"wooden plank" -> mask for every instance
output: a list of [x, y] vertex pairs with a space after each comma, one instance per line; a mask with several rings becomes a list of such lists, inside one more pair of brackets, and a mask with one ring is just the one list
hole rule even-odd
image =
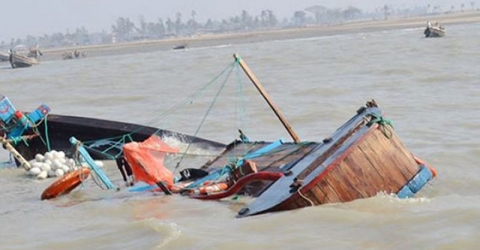
[[324, 178], [327, 181], [329, 181], [330, 185], [335, 189], [337, 194], [341, 197], [342, 201], [346, 202], [358, 198], [359, 194], [357, 190], [354, 188], [352, 188], [350, 179], [345, 174], [341, 169], [347, 165], [345, 164], [341, 164], [327, 174]]
[[239, 54], [234, 54], [234, 57], [238, 63], [244, 71], [268, 104], [279, 119], [286, 129], [294, 141], [295, 142], [299, 144], [300, 140], [298, 136], [293, 130], [283, 114], [280, 111], [264, 88], [263, 86], [257, 78], [253, 73], [245, 62], [240, 56]]
[[341, 198], [330, 185], [329, 182], [325, 181], [326, 180], [322, 180], [318, 183], [317, 187], [321, 189], [326, 195], [326, 199], [328, 202], [329, 203], [335, 203], [342, 202], [342, 200]]
[[364, 144], [359, 147], [363, 153], [368, 161], [371, 162], [375, 170], [378, 174], [379, 178], [383, 181], [383, 185], [377, 188], [387, 192], [397, 191], [399, 187], [403, 186], [406, 182], [401, 178], [399, 179], [394, 173], [392, 178], [391, 166], [397, 167], [397, 165], [391, 163], [391, 159], [389, 155], [384, 155], [383, 152], [390, 149], [389, 145], [381, 142], [378, 138], [377, 135], [378, 130], [377, 129], [367, 141], [369, 142]]
[[[396, 179], [400, 182], [399, 188], [403, 187], [414, 175], [416, 171], [407, 171], [405, 170], [413, 167], [416, 168], [415, 163], [412, 164], [413, 158], [407, 158], [406, 155], [401, 155], [398, 153], [402, 150], [394, 146], [395, 137], [390, 138], [386, 138], [379, 129], [375, 135], [378, 141], [385, 145], [384, 148], [380, 149], [384, 157], [388, 162], [385, 166], [392, 177]], [[394, 136], [394, 132], [392, 132], [392, 136]]]

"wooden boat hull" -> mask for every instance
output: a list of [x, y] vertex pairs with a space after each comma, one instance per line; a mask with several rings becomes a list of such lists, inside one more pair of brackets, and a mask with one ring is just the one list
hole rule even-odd
[[162, 138], [171, 137], [182, 143], [193, 144], [198, 147], [206, 149], [219, 150], [224, 149], [225, 145], [221, 143], [180, 133], [147, 126], [130, 123], [93, 118], [73, 116], [53, 114], [49, 114], [50, 108], [43, 104], [33, 111], [26, 113], [16, 109], [7, 97], [0, 95], [0, 135], [13, 145], [13, 149], [15, 150], [28, 161], [34, 158], [36, 154], [43, 154], [51, 150], [64, 151], [67, 155], [71, 156], [75, 150], [70, 143], [70, 138], [73, 137], [82, 142], [94, 159], [114, 159], [122, 154], [122, 148], [124, 143], [135, 141], [142, 141], [155, 134]]
[[[208, 148], [224, 148], [224, 144], [184, 134], [136, 124], [107, 120], [93, 118], [72, 116], [53, 114], [49, 114], [46, 120], [39, 125], [36, 130], [41, 134], [25, 142], [20, 142], [15, 145], [16, 150], [27, 160], [33, 159], [37, 153], [43, 154], [48, 151], [47, 143], [50, 147], [50, 150], [60, 150], [71, 154], [73, 150], [69, 140], [73, 136], [88, 146], [87, 149], [93, 158], [101, 160], [111, 159], [121, 154], [121, 149], [124, 143], [120, 143], [123, 137], [126, 141], [143, 141], [153, 134], [157, 134], [161, 137], [174, 137], [183, 142], [196, 144]], [[29, 135], [35, 132], [31, 130], [24, 134]]]
[[445, 30], [443, 28], [437, 27], [427, 27], [424, 31], [424, 35], [428, 38], [440, 37], [444, 37], [445, 35]]
[[[412, 196], [432, 177], [431, 172], [427, 169], [426, 174], [430, 173], [424, 181], [417, 184], [410, 184], [421, 171], [423, 177], [425, 167], [418, 164], [414, 157], [404, 146], [393, 129], [386, 124], [382, 123], [381, 112], [377, 107], [369, 107], [360, 109], [358, 114], [337, 130], [331, 138], [325, 139], [323, 143], [314, 148], [309, 154], [297, 161], [282, 167], [285, 176], [276, 181], [260, 194], [254, 202], [240, 211], [237, 217], [244, 217], [268, 212], [290, 210], [304, 207], [330, 203], [346, 202], [362, 198], [366, 198], [374, 196], [381, 192], [399, 194], [399, 196]], [[372, 123], [372, 117], [380, 118], [379, 123]], [[409, 184], [413, 186], [408, 193]]]
[[0, 52], [0, 62], [7, 61], [9, 61], [9, 54], [7, 53]]
[[34, 65], [36, 65], [40, 62], [35, 58], [31, 57], [27, 57], [27, 56], [15, 53], [13, 53], [10, 57], [10, 63], [12, 67], [13, 68], [17, 68], [30, 67]]

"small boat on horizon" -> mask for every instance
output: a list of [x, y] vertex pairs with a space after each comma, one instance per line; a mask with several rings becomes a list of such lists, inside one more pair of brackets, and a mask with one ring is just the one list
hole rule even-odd
[[10, 55], [8, 52], [1, 52], [0, 50], [0, 62], [7, 61], [9, 61]]
[[424, 34], [426, 38], [435, 37], [444, 37], [445, 35], [445, 28], [442, 26], [438, 24], [438, 22], [432, 25], [430, 22], [427, 22], [427, 26], [424, 31]]
[[172, 48], [175, 50], [182, 50], [187, 48], [187, 45], [186, 44], [183, 44], [175, 46]]

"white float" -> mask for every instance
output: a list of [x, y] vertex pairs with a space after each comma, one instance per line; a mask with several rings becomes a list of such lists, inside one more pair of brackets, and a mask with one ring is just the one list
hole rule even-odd
[[[53, 150], [45, 153], [44, 155], [40, 154], [36, 154], [34, 159], [30, 161], [32, 168], [26, 172], [27, 175], [35, 177], [38, 179], [43, 179], [62, 176], [67, 173], [77, 170], [78, 168], [74, 159], [69, 158], [65, 156], [65, 152]], [[99, 161], [94, 161], [99, 167], [103, 167], [103, 162]]]

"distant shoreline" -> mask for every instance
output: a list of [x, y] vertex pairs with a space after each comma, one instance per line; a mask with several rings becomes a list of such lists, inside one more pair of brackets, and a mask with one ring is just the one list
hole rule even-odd
[[[174, 47], [182, 44], [186, 44], [188, 48], [232, 44], [247, 43], [274, 40], [279, 40], [325, 36], [346, 33], [373, 32], [384, 30], [412, 28], [421, 28], [425, 27], [427, 21], [434, 22], [438, 22], [445, 26], [457, 24], [474, 23], [480, 22], [480, 11], [469, 11], [456, 13], [404, 18], [394, 18], [386, 20], [376, 20], [360, 21], [328, 26], [314, 26], [310, 27], [263, 31], [255, 31], [243, 33], [206, 34], [193, 37], [155, 40], [141, 41], [113, 44], [82, 46], [63, 48], [47, 49], [43, 50], [44, 56], [39, 60], [61, 60], [63, 52], [77, 50], [86, 52], [88, 57], [92, 57], [119, 54], [131, 53], [133, 47], [136, 52], [151, 52], [161, 50], [173, 50]], [[448, 26], [447, 28], [447, 37], [448, 35]]]

